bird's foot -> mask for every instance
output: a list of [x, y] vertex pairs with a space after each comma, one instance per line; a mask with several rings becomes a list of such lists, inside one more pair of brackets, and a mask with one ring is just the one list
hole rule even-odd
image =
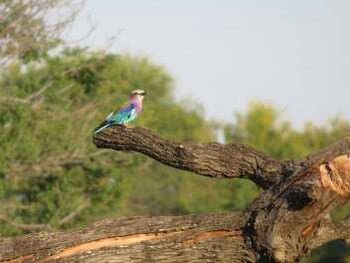
[[124, 128], [125, 127], [129, 129], [131, 129], [135, 127], [135, 125], [129, 124], [124, 124]]

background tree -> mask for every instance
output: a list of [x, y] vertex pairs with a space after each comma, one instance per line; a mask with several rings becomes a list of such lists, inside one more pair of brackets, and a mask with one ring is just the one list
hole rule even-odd
[[[133, 156], [126, 154], [113, 155], [106, 151], [96, 151], [91, 142], [90, 136], [94, 126], [119, 104], [127, 99], [130, 89], [146, 87], [149, 93], [147, 106], [140, 123], [172, 137], [187, 140], [195, 139], [205, 141], [214, 139], [210, 124], [205, 121], [196, 108], [188, 109], [180, 102], [176, 102], [171, 94], [171, 79], [161, 67], [152, 65], [147, 59], [135, 59], [125, 56], [91, 53], [80, 50], [68, 50], [58, 56], [48, 56], [39, 64], [28, 65], [24, 71], [19, 64], [14, 64], [2, 73], [1, 91], [6, 94], [1, 105], [1, 124], [3, 128], [1, 135], [1, 146], [5, 150], [1, 152], [2, 175], [2, 201], [8, 205], [3, 208], [3, 234], [17, 234], [54, 226], [58, 227], [68, 223], [77, 224], [116, 214], [169, 214], [186, 213], [197, 210], [207, 211], [207, 206], [193, 208], [196, 200], [184, 202], [188, 190], [198, 181], [183, 176], [171, 169], [160, 166], [140, 156]], [[203, 191], [212, 183], [203, 180], [197, 194], [204, 200], [211, 193]], [[163, 198], [171, 193], [172, 199]], [[178, 174], [177, 179], [172, 178], [173, 173]], [[163, 183], [159, 185], [159, 178], [163, 178]], [[214, 203], [209, 203], [214, 211]], [[77, 216], [69, 217], [72, 213]], [[68, 216], [70, 220], [63, 220]]]
[[60, 36], [67, 26], [73, 22], [78, 12], [82, 8], [83, 1], [79, 0], [39, 0], [35, 1], [29, 0], [2, 0], [0, 3], [0, 65], [5, 66], [10, 60], [17, 59], [22, 59], [26, 61], [37, 58], [45, 54], [48, 50], [57, 45], [60, 40]]

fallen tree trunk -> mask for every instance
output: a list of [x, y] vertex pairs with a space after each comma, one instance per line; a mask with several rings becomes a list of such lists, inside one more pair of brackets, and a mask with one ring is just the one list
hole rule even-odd
[[246, 247], [242, 230], [245, 221], [243, 214], [219, 214], [215, 215], [204, 215], [148, 217], [142, 217], [122, 218], [114, 220], [106, 220], [95, 224], [86, 229], [57, 233], [35, 234], [6, 240], [0, 243], [1, 258], [2, 262], [102, 262], [209, 262], [232, 262], [235, 258], [238, 263], [242, 258], [253, 263], [255, 260], [254, 254]]
[[120, 150], [132, 150], [149, 156], [167, 165], [193, 172], [200, 175], [216, 178], [227, 178], [244, 177], [254, 182], [265, 190], [246, 212], [241, 214], [230, 213], [226, 214], [181, 216], [141, 217], [124, 218], [99, 222], [85, 229], [63, 232], [34, 234], [23, 237], [5, 239], [0, 242], [0, 262], [257, 262], [295, 262], [308, 254], [310, 250], [334, 239], [350, 240], [349, 219], [337, 225], [332, 222], [329, 214], [331, 210], [347, 201], [350, 195], [350, 138], [345, 139], [323, 151], [310, 156], [304, 160], [290, 161], [277, 161], [250, 147], [237, 143], [226, 145], [215, 143], [204, 144], [180, 143], [164, 139], [143, 128], [129, 128], [117, 126], [106, 129], [93, 137], [96, 147]]

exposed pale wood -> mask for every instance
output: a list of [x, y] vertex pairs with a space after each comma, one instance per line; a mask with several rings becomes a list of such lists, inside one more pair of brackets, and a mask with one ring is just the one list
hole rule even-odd
[[3, 240], [0, 244], [0, 262], [14, 263], [25, 262], [153, 262], [243, 262], [255, 262], [255, 256], [245, 244], [241, 229], [244, 225], [245, 220], [243, 214], [233, 214], [200, 215], [161, 217], [143, 217], [121, 218], [113, 220], [106, 220], [95, 224], [86, 229], [67, 232], [35, 234], [17, 238]]

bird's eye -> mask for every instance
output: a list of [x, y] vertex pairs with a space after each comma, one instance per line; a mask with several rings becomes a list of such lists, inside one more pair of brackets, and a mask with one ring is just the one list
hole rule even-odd
[[324, 165], [326, 166], [325, 167], [328, 173], [331, 174], [332, 173], [332, 169], [330, 167], [328, 163]]

